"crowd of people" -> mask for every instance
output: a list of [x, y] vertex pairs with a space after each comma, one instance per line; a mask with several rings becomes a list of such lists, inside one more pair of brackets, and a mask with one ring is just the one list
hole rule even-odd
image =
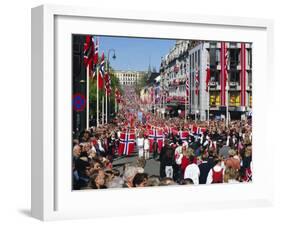
[[[230, 121], [227, 126], [224, 120], [197, 121], [191, 120], [186, 121], [180, 117], [168, 118], [163, 118], [148, 111], [143, 110], [134, 91], [130, 90], [124, 96], [124, 100], [115, 118], [108, 123], [91, 128], [80, 133], [73, 133], [73, 159], [72, 170], [74, 190], [88, 189], [125, 188], [171, 185], [230, 183], [248, 182], [252, 181], [252, 126], [251, 119]], [[135, 143], [134, 150], [136, 154], [134, 163], [124, 163], [122, 170], [114, 165], [115, 161], [128, 156], [120, 156], [118, 149], [121, 141], [120, 133], [131, 131], [135, 136]], [[154, 166], [159, 167], [157, 175], [150, 175], [146, 170], [146, 163], [152, 159], [161, 163]], [[157, 139], [151, 140], [150, 133], [152, 129], [160, 131], [163, 138], [161, 146]], [[141, 111], [142, 115], [141, 121], [136, 114]], [[185, 137], [181, 136], [183, 131], [187, 133]]]

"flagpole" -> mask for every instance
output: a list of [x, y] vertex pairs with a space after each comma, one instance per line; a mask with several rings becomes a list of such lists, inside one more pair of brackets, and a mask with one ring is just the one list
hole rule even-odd
[[108, 115], [107, 117], [108, 111], [108, 98], [107, 89], [106, 91], [106, 95], [105, 102], [106, 100], [105, 105], [105, 109], [106, 107], [105, 114], [105, 121], [107, 125], [108, 122]]
[[229, 124], [229, 113], [228, 98], [228, 84], [226, 84], [226, 124], [227, 128]]
[[115, 89], [115, 113], [117, 113], [117, 104], [116, 91], [116, 87]]
[[210, 84], [208, 81], [208, 92], [207, 104], [208, 110], [207, 115], [208, 127], [210, 124], [210, 85], [209, 84]]
[[86, 90], [87, 94], [86, 95], [87, 97], [86, 101], [87, 105], [86, 110], [87, 108], [86, 115], [86, 128], [88, 131], [89, 127], [89, 111], [90, 113], [89, 104], [89, 83], [90, 69], [88, 64], [87, 69], [87, 76], [86, 74], [87, 78], [86, 80], [87, 82], [87, 92]]
[[186, 91], [185, 94], [186, 92], [185, 99], [185, 118], [184, 123], [186, 123], [187, 119], [187, 98], [188, 100], [187, 94], [187, 90], [184, 91]]
[[97, 84], [97, 103], [96, 108], [97, 112], [96, 110], [96, 114], [97, 128], [99, 125], [99, 82], [98, 75], [99, 77], [98, 73], [99, 69], [97, 64], [96, 68], [96, 72]]
[[104, 125], [104, 94], [102, 97], [102, 125]]

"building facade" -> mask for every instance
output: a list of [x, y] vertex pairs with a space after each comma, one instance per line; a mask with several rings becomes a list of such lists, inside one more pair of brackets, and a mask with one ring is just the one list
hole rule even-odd
[[[247, 116], [252, 110], [252, 48], [251, 43], [223, 42], [191, 41], [177, 41], [175, 47], [162, 59], [160, 71], [163, 79], [163, 84], [162, 88], [167, 91], [166, 104], [166, 110], [175, 112], [175, 111], [182, 110], [185, 105], [190, 117], [196, 117], [201, 120], [206, 120], [210, 117], [226, 117], [226, 112], [229, 111], [229, 116], [233, 119], [240, 119]], [[207, 71], [211, 73], [209, 83], [206, 79], [207, 75]]]
[[166, 109], [167, 113], [174, 116], [178, 115], [179, 109], [182, 113], [185, 109], [185, 105], [188, 104], [188, 98], [186, 98], [186, 79], [189, 73], [188, 49], [191, 42], [184, 40], [177, 40], [175, 45], [167, 55], [163, 57], [161, 61], [160, 72], [161, 77], [160, 86], [161, 87], [164, 100], [164, 103], [162, 107]]

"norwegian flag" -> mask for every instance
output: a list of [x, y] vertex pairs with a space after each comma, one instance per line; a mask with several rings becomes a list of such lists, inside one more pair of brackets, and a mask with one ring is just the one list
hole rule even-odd
[[189, 76], [190, 75], [186, 74], [186, 96], [189, 97]]
[[[97, 37], [96, 40], [96, 44], [94, 46], [94, 60], [93, 58], [94, 64], [98, 64], [98, 60], [99, 56], [98, 58], [98, 53], [99, 45]], [[94, 44], [94, 39], [93, 42]]]
[[84, 64], [85, 66], [89, 66], [90, 68], [91, 69], [93, 61], [93, 47], [94, 49], [92, 39], [90, 35], [87, 35], [85, 41], [83, 51], [83, 58]]
[[150, 148], [150, 152], [152, 152], [152, 147], [154, 140], [156, 140], [158, 144], [158, 150], [160, 151], [162, 148], [164, 144], [164, 137], [165, 137], [163, 133], [163, 130], [161, 130], [154, 128], [156, 129], [153, 129], [149, 130], [149, 136]]
[[135, 143], [135, 133], [131, 133], [128, 131], [126, 132], [121, 132], [120, 137], [120, 141], [118, 149], [118, 152], [119, 156], [124, 155], [128, 156], [134, 151]]
[[101, 61], [100, 66], [98, 78], [98, 86], [100, 90], [102, 90], [104, 86], [103, 81], [105, 73], [104, 64], [104, 53], [102, 53]]
[[199, 75], [198, 66], [196, 66], [195, 77], [195, 94], [198, 95], [199, 93], [199, 81], [200, 83], [199, 79]]
[[208, 92], [210, 79], [211, 77], [210, 67], [208, 63], [207, 65], [206, 74], [206, 92]]
[[181, 140], [183, 141], [187, 141], [189, 134], [189, 132], [187, 131], [179, 131], [178, 134]]
[[105, 72], [105, 86], [107, 94], [110, 95], [111, 91], [111, 81], [110, 76], [108, 72]]
[[206, 132], [206, 128], [194, 126], [192, 128], [192, 132], [195, 134], [204, 134]]

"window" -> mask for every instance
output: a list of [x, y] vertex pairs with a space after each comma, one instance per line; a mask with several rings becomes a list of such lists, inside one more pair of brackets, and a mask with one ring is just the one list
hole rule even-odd
[[235, 91], [233, 92], [229, 92], [229, 106], [240, 106], [240, 93], [239, 91]]
[[236, 70], [231, 70], [229, 71], [230, 79], [229, 77], [230, 82], [238, 82], [236, 83], [240, 84], [240, 71]]
[[229, 49], [229, 53], [228, 55], [229, 59], [229, 63], [230, 69], [236, 69], [237, 67], [238, 64], [239, 66], [239, 53], [240, 53], [239, 49]]
[[211, 48], [209, 52], [210, 56], [210, 68], [216, 69], [217, 65], [221, 64], [220, 63], [220, 51], [219, 49]]
[[248, 85], [252, 85], [252, 72], [250, 71], [247, 72], [248, 78]]
[[252, 49], [248, 49], [247, 52], [247, 62], [250, 68], [252, 68]]
[[218, 82], [216, 83], [220, 84], [220, 71], [219, 71], [215, 69], [212, 69], [210, 70], [211, 74], [211, 79], [210, 77], [211, 82]]
[[220, 106], [220, 93], [218, 92], [211, 92], [210, 90], [210, 96], [209, 103], [210, 107], [213, 107]]

